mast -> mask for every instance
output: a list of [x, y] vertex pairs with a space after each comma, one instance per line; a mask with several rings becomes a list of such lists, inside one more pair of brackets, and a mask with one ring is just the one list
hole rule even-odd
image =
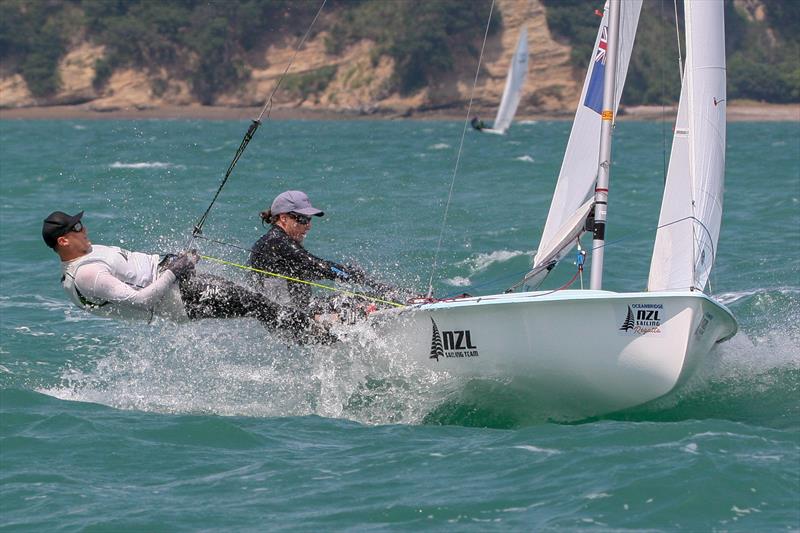
[[597, 182], [595, 188], [595, 208], [590, 285], [591, 290], [600, 290], [602, 286], [605, 236], [605, 228], [607, 217], [607, 207], [611, 160], [611, 137], [614, 118], [615, 86], [620, 12], [620, 0], [610, 0], [606, 65], [604, 74], [602, 120], [599, 163]]

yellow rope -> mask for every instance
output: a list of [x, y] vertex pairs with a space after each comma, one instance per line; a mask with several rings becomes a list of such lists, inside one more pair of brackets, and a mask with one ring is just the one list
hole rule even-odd
[[355, 296], [367, 300], [387, 304], [396, 307], [406, 307], [399, 303], [368, 296], [363, 294], [345, 290], [317, 283], [290, 277], [262, 270], [248, 266], [235, 263], [209, 256], [200, 255], [201, 258], [214, 262], [275, 277], [294, 282], [305, 284], [316, 287], [336, 292], [340, 292], [349, 296]]

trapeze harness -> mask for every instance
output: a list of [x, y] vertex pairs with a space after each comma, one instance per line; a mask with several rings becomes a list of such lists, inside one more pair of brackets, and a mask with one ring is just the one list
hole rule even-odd
[[[163, 278], [167, 273], [159, 275], [160, 256], [137, 252], [133, 252], [114, 246], [93, 245], [90, 253], [72, 261], [62, 262], [62, 286], [69, 297], [77, 306], [100, 316], [116, 315], [125, 318], [150, 320], [155, 313], [169, 315], [172, 319], [186, 320], [187, 316], [174, 278]], [[79, 268], [94, 264], [98, 274], [95, 281], [106, 272], [133, 290], [125, 290], [124, 286], [110, 287], [106, 284], [99, 286], [83, 287], [83, 292], [76, 283]], [[152, 287], [149, 296], [137, 293], [155, 283], [161, 286]]]

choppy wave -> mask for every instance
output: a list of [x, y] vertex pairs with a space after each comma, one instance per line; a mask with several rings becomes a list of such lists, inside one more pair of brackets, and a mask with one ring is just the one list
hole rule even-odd
[[533, 157], [529, 155], [525, 155], [517, 157], [516, 156], [515, 160], [520, 161], [533, 163], [535, 161]]
[[614, 416], [618, 418], [640, 420], [681, 420], [689, 418], [722, 418], [775, 427], [800, 427], [800, 406], [795, 399], [800, 396], [800, 330], [797, 307], [800, 291], [793, 288], [763, 289], [730, 293], [726, 298], [739, 320], [747, 317], [748, 329], [742, 330], [731, 340], [716, 346], [688, 382], [663, 398]]
[[343, 418], [370, 424], [419, 423], [430, 405], [436, 404], [447, 389], [435, 386], [447, 379], [404, 360], [384, 357], [386, 351], [375, 346], [381, 342], [370, 335], [373, 346], [323, 347], [290, 345], [280, 338], [269, 334], [255, 321], [241, 320], [233, 322], [214, 320], [184, 325], [163, 324], [150, 331], [143, 328], [139, 335], [132, 335], [114, 349], [112, 354], [97, 360], [91, 369], [67, 368], [61, 376], [61, 383], [54, 387], [39, 387], [39, 392], [65, 400], [97, 403], [123, 409], [170, 413], [204, 413], [266, 417], [315, 415], [331, 418]]
[[467, 277], [458, 276], [454, 276], [456, 277], [448, 278], [443, 280], [446, 284], [457, 287], [462, 287], [471, 285], [471, 280]]
[[[210, 321], [179, 325], [164, 323], [127, 329], [117, 345], [91, 351], [87, 341], [72, 339], [99, 357], [90, 365], [67, 366], [58, 385], [38, 388], [42, 392], [61, 399], [98, 403], [122, 409], [172, 413], [204, 413], [266, 417], [317, 415], [369, 424], [405, 423], [510, 428], [550, 421], [573, 422], [572, 407], [562, 399], [550, 401], [520, 378], [510, 382], [492, 378], [466, 379], [433, 372], [406, 357], [401, 347], [389, 345], [365, 324], [355, 326], [354, 342], [333, 347], [291, 345], [264, 330], [256, 321]], [[643, 421], [674, 421], [709, 418], [746, 422], [751, 425], [800, 428], [800, 407], [796, 400], [800, 393], [800, 334], [793, 316], [771, 307], [770, 327], [764, 331], [741, 331], [733, 339], [714, 348], [688, 382], [666, 396], [642, 406], [601, 417], [605, 419]], [[735, 299], [734, 313], [747, 313], [749, 301], [782, 292], [761, 290]], [[475, 264], [481, 267], [517, 253], [504, 251], [491, 259], [485, 256]]]
[[450, 144], [444, 143], [437, 143], [430, 146], [429, 145], [429, 149], [438, 150], [442, 150], [451, 148]]
[[503, 263], [520, 256], [532, 255], [530, 251], [512, 250], [498, 250], [488, 253], [480, 253], [457, 264], [459, 266], [466, 266], [470, 268], [470, 274], [473, 274], [485, 271], [494, 264]]
[[[203, 413], [265, 417], [314, 415], [352, 420], [368, 424], [405, 423], [510, 428], [550, 421], [572, 421], [568, 405], [550, 406], [532, 390], [526, 393], [524, 383], [510, 383], [489, 378], [466, 380], [433, 373], [401, 357], [384, 357], [397, 351], [380, 349], [380, 344], [343, 348], [289, 347], [276, 338], [267, 338], [259, 325], [240, 321], [233, 328], [213, 321], [209, 324], [166, 328], [156, 335], [127, 339], [111, 355], [98, 360], [93, 370], [66, 369], [60, 385], [40, 390], [61, 399], [103, 404], [117, 408], [170, 413]], [[675, 421], [702, 418], [726, 419], [771, 427], [800, 427], [800, 408], [795, 400], [800, 392], [800, 364], [793, 341], [784, 340], [777, 333], [766, 341], [754, 343], [742, 334], [714, 350], [689, 383], [669, 395], [646, 405], [601, 418], [640, 421]]]
[[714, 296], [716, 300], [725, 305], [730, 305], [742, 300], [761, 295], [767, 295], [771, 293], [777, 293], [788, 296], [800, 297], [800, 288], [796, 287], [778, 287], [769, 290], [761, 289], [756, 289], [723, 293]]
[[183, 170], [187, 167], [185, 165], [168, 163], [169, 162], [137, 162], [129, 163], [117, 161], [110, 165], [110, 168], [115, 169], [179, 169]]
[[510, 428], [545, 422], [591, 422], [601, 419], [616, 420], [670, 422], [697, 419], [722, 419], [769, 427], [800, 429], [800, 406], [796, 400], [800, 393], [800, 366], [793, 343], [773, 343], [756, 347], [738, 336], [732, 341], [713, 350], [702, 366], [688, 383], [666, 396], [650, 403], [617, 413], [586, 419], [576, 418], [570, 414], [570, 406], [562, 402], [557, 406], [550, 405], [533, 390], [528, 394], [524, 393], [518, 383], [510, 383], [487, 379], [474, 380], [466, 384], [456, 393], [427, 413], [425, 423], [485, 427]]

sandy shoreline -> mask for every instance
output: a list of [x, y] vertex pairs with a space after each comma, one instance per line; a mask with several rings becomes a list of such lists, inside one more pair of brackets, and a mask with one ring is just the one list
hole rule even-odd
[[[0, 120], [45, 120], [168, 119], [241, 120], [252, 120], [260, 114], [262, 108], [207, 106], [170, 106], [141, 109], [131, 108], [100, 112], [83, 105], [57, 106], [0, 109]], [[384, 120], [401, 119], [424, 120], [464, 120], [464, 111], [455, 109], [427, 111], [415, 111], [408, 113], [385, 113], [363, 114], [299, 108], [276, 108], [271, 111], [270, 117], [275, 120]], [[728, 107], [728, 121], [800, 121], [800, 104], [771, 104], [733, 100]], [[673, 107], [647, 106], [623, 108], [619, 120], [652, 120], [671, 119], [677, 110]], [[566, 112], [562, 114], [534, 114], [518, 113], [517, 120], [572, 120], [573, 112]], [[493, 115], [495, 110], [476, 110], [475, 114], [485, 117]]]

